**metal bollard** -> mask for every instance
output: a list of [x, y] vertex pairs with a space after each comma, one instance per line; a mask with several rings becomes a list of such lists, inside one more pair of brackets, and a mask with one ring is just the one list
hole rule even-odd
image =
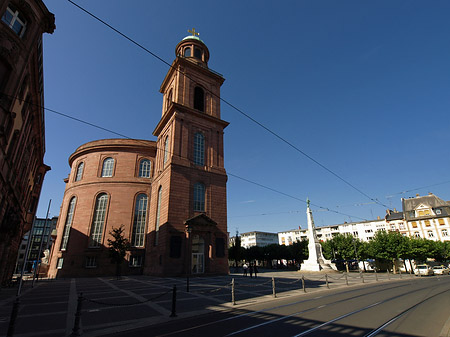
[[345, 278], [347, 287], [349, 285], [348, 280], [348, 275], [349, 274], [345, 273]]
[[189, 292], [189, 276], [187, 276], [186, 283], [186, 291]]
[[272, 283], [273, 293], [273, 297], [276, 298], [276, 293], [275, 284], [275, 280], [273, 276], [272, 279]]
[[388, 280], [390, 280], [390, 274], [388, 269], [387, 272]]
[[19, 297], [16, 297], [15, 301], [14, 301], [9, 324], [7, 332], [7, 337], [12, 337], [14, 333], [15, 328], [15, 324], [18, 313], [19, 307], [20, 302]]
[[374, 270], [375, 272], [375, 278], [378, 283], [378, 278], [376, 269]]
[[173, 286], [172, 301], [172, 311], [170, 316], [168, 317], [177, 317], [176, 312], [176, 294], [177, 290], [176, 285]]
[[329, 288], [328, 275], [326, 274], [325, 273], [326, 285], [329, 290], [330, 286]]
[[306, 294], [305, 282], [303, 274], [302, 277], [302, 284], [303, 292], [305, 292]]
[[361, 274], [362, 276], [361, 277], [362, 283], [365, 283], [364, 276], [365, 275]]
[[235, 299], [235, 280], [233, 277], [232, 282], [232, 304], [234, 305], [236, 304]]
[[402, 273], [400, 269], [399, 268], [400, 279], [402, 279]]
[[70, 337], [76, 337], [81, 335], [80, 332], [80, 331], [81, 312], [83, 297], [81, 292], [78, 297], [76, 313], [75, 314], [75, 320], [73, 329], [71, 334]]

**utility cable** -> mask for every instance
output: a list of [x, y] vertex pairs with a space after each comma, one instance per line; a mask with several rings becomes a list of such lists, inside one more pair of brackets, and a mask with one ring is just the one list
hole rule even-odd
[[[388, 208], [388, 206], [382, 203], [377, 199], [373, 198], [330, 169], [325, 166], [289, 141], [272, 130], [234, 105], [219, 96], [210, 90], [206, 89], [210, 94], [226, 104], [274, 136], [325, 170], [367, 198], [379, 205]], [[103, 24], [115, 32], [151, 55], [181, 74], [185, 76], [194, 83], [198, 84], [199, 83], [186, 74], [175, 68], [166, 61], [136, 41], [112, 26], [92, 13], [77, 4], [71, 0], [66, 0], [87, 14]]]
[[[69, 115], [56, 110], [44, 107], [31, 101], [14, 96], [1, 92], [0, 94], [8, 97], [16, 99], [34, 106], [40, 108], [58, 115], [78, 122], [122, 137], [127, 139], [134, 140], [148, 146], [148, 142], [130, 137], [121, 133], [112, 130], [78, 118]], [[271, 191], [302, 202], [306, 204], [306, 201], [297, 197], [288, 194], [267, 186], [261, 184], [247, 179], [233, 174], [229, 172], [227, 172], [228, 175], [255, 185], [269, 190]], [[366, 220], [366, 219], [355, 216], [353, 216], [343, 213], [318, 205], [312, 203], [310, 204], [321, 209], [327, 211], [346, 216]], [[179, 158], [188, 159], [180, 156], [172, 152], [165, 149], [162, 149], [156, 146], [156, 150], [160, 150], [179, 157]]]

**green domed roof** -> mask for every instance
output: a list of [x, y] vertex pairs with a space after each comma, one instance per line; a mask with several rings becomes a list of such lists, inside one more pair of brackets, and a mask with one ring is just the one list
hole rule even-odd
[[188, 39], [192, 39], [197, 40], [203, 43], [205, 42], [201, 40], [198, 36], [194, 36], [190, 35], [191, 36], [187, 36], [181, 40], [183, 41]]

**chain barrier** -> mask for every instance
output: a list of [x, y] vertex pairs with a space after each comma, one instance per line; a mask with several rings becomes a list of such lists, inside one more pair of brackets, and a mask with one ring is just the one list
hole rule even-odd
[[252, 287], [265, 285], [272, 282], [273, 281], [269, 280], [267, 281], [262, 283], [256, 284], [249, 284], [239, 283], [235, 282], [235, 286], [246, 287]]
[[328, 275], [328, 278], [332, 280], [339, 280], [343, 278], [345, 276], [343, 275], [339, 276], [341, 277], [335, 278], [330, 275]]
[[168, 294], [173, 291], [171, 289], [166, 292], [162, 294], [157, 295], [157, 296], [151, 298], [144, 301], [138, 301], [134, 303], [109, 303], [95, 300], [84, 297], [82, 297], [82, 299], [87, 301], [93, 303], [101, 305], [116, 306], [130, 306], [142, 304], [155, 300]]
[[232, 285], [232, 283], [230, 283], [223, 286], [220, 286], [217, 288], [212, 289], [208, 290], [203, 290], [191, 292], [191, 293], [198, 294], [212, 293], [217, 292], [223, 289], [229, 289]]
[[301, 281], [301, 278], [297, 278], [299, 279], [295, 279], [294, 281], [290, 282], [281, 281], [277, 280], [277, 283], [280, 284], [293, 284], [298, 282]]

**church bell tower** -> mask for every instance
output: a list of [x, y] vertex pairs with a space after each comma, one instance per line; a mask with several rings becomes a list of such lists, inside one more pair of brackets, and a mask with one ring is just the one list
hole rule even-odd
[[226, 172], [224, 168], [223, 132], [228, 123], [222, 120], [220, 114], [220, 88], [224, 80], [223, 76], [207, 67], [210, 55], [208, 48], [193, 29], [188, 36], [178, 43], [175, 49], [176, 56], [159, 90], [163, 95], [162, 116], [153, 133], [157, 138], [157, 151], [151, 199], [149, 226], [145, 267], [145, 273], [160, 275], [228, 274], [227, 243]]

